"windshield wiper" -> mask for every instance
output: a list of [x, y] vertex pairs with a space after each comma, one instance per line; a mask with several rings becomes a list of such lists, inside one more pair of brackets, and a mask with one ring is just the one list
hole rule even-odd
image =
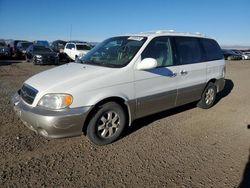
[[86, 61], [79, 59], [80, 61], [80, 63], [85, 64], [87, 64], [99, 66], [109, 67], [116, 68], [120, 68], [121, 66], [120, 65], [105, 63], [107, 62], [96, 62], [92, 60], [88, 61]]

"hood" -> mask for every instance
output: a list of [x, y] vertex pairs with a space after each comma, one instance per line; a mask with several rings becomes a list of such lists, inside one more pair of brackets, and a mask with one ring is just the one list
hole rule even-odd
[[112, 68], [97, 66], [84, 64], [74, 63], [69, 63], [67, 64], [53, 68], [35, 75], [25, 81], [25, 83], [44, 93], [49, 92], [65, 92], [78, 85], [79, 84], [89, 80], [89, 81], [97, 78], [100, 79], [100, 77], [104, 76], [110, 73]]

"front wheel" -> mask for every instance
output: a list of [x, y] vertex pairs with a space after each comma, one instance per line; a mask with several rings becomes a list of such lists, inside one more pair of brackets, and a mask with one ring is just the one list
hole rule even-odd
[[211, 82], [210, 82], [205, 89], [202, 95], [200, 100], [197, 105], [199, 107], [203, 109], [207, 109], [212, 107], [216, 98], [217, 91], [217, 87]]
[[113, 142], [120, 136], [124, 129], [126, 125], [126, 116], [122, 107], [118, 104], [114, 102], [108, 102], [108, 103], [102, 105], [102, 106], [98, 107], [98, 109], [90, 121], [88, 126], [87, 129], [87, 135], [92, 142], [98, 145], [104, 145], [109, 144]]
[[37, 65], [37, 62], [35, 57], [33, 57], [32, 60], [33, 65]]

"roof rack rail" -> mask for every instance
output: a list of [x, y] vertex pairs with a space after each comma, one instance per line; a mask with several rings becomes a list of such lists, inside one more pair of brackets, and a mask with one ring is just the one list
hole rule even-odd
[[205, 35], [199, 32], [177, 32], [174, 30], [158, 30], [154, 31], [150, 31], [140, 32], [140, 34], [157, 34], [172, 33], [177, 33], [187, 35], [201, 36], [205, 36]]
[[176, 31], [174, 30], [170, 29], [172, 30], [161, 30], [151, 31], [139, 32], [142, 34], [155, 34], [168, 33], [172, 33]]

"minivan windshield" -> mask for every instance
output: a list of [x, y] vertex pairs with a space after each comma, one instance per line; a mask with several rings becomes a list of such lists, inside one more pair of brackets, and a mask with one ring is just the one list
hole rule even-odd
[[126, 66], [136, 54], [142, 46], [146, 40], [147, 39], [146, 37], [134, 36], [123, 36], [121, 37], [116, 37], [108, 39], [104, 41], [91, 50], [90, 52], [81, 58], [79, 60], [80, 63], [90, 64], [102, 66], [112, 67], [116, 67], [118, 68]]

